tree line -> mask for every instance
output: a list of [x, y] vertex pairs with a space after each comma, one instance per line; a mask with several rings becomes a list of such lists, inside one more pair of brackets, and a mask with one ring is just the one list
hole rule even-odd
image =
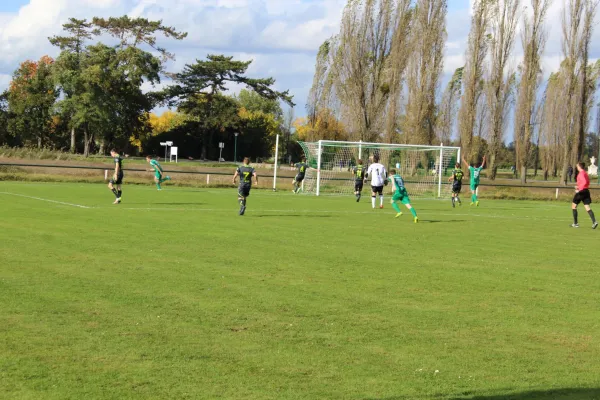
[[[528, 170], [541, 171], [546, 179], [551, 176], [567, 181], [567, 167], [599, 151], [600, 119], [596, 127], [589, 126], [600, 75], [600, 61], [590, 62], [589, 53], [599, 0], [563, 0], [562, 37], [562, 60], [558, 71], [553, 71], [545, 82], [541, 62], [547, 39], [546, 17], [552, 0], [490, 0], [474, 0], [472, 7], [471, 24], [463, 66], [456, 70], [444, 89], [440, 88], [444, 63], [444, 49], [447, 39], [446, 24], [448, 0], [350, 0], [344, 10], [339, 33], [324, 42], [318, 52], [314, 77], [307, 104], [307, 118], [296, 121], [297, 132], [303, 137], [358, 140], [393, 143], [461, 145], [466, 159], [475, 161], [488, 154], [490, 179], [495, 179], [498, 167], [513, 166], [525, 183]], [[515, 46], [519, 39], [523, 54], [516, 67], [512, 63]], [[514, 140], [509, 146], [505, 143], [510, 127]]]
[[[173, 140], [186, 157], [217, 159], [219, 142], [231, 143], [238, 132], [240, 149], [252, 157], [269, 157], [272, 153], [276, 134], [286, 132], [286, 118], [280, 104], [295, 105], [288, 91], [279, 92], [273, 89], [274, 78], [251, 78], [245, 74], [252, 61], [239, 61], [223, 55], [209, 55], [204, 59], [185, 65], [182, 71], [174, 73], [166, 70], [165, 64], [175, 56], [158, 44], [159, 38], [182, 41], [188, 34], [164, 25], [159, 21], [124, 16], [89, 20], [72, 18], [63, 25], [64, 34], [49, 38], [50, 43], [61, 50], [56, 59], [44, 55], [38, 61], [25, 60], [14, 73], [8, 89], [0, 97], [0, 144], [5, 145], [60, 149], [89, 155], [93, 153], [104, 154], [113, 147], [130, 154], [143, 153], [161, 153], [160, 141]], [[144, 91], [144, 85], [156, 86], [166, 77], [173, 83], [161, 90]], [[176, 110], [159, 116], [152, 113], [153, 108], [167, 106]], [[228, 95], [230, 84], [243, 85], [244, 89], [237, 95]], [[228, 152], [233, 159], [233, 146], [228, 146]], [[100, 39], [108, 39], [110, 44], [103, 43]]]

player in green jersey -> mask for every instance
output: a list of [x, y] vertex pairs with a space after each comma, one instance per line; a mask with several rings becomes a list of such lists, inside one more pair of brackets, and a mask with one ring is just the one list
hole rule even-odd
[[113, 176], [113, 178], [109, 181], [108, 188], [112, 191], [116, 198], [113, 204], [118, 204], [121, 202], [122, 190], [122, 183], [124, 176], [122, 165], [122, 159], [119, 154], [115, 149], [111, 149], [110, 153], [113, 158], [115, 165], [115, 170]]
[[306, 157], [302, 157], [300, 163], [295, 164], [296, 169], [297, 167], [298, 172], [293, 181], [293, 188], [294, 186], [293, 192], [297, 194], [300, 189], [301, 184], [305, 177], [306, 172], [309, 167], [309, 166], [306, 162]]
[[149, 155], [145, 158], [152, 168], [152, 169], [148, 170], [155, 173], [154, 180], [156, 184], [158, 190], [162, 190], [161, 185], [162, 182], [169, 180], [171, 180], [170, 176], [166, 176], [163, 178], [164, 171], [163, 170], [160, 164]]
[[258, 178], [255, 169], [249, 165], [250, 160], [247, 156], [243, 161], [243, 165], [237, 168], [233, 178], [233, 183], [235, 186], [236, 178], [240, 177], [240, 181], [238, 189], [238, 200], [240, 204], [240, 209], [239, 214], [240, 216], [244, 215], [246, 208], [247, 197], [249, 196], [252, 184], [252, 177], [254, 177], [256, 185], [258, 185]]
[[418, 221], [417, 213], [410, 203], [410, 199], [404, 184], [403, 178], [398, 174], [395, 169], [391, 169], [390, 172], [391, 177], [390, 179], [393, 184], [394, 192], [391, 202], [392, 207], [396, 210], [397, 213], [395, 217], [400, 217], [402, 213], [397, 203], [399, 201], [407, 207], [411, 213], [413, 217], [414, 223], [417, 223]]
[[448, 180], [449, 182], [453, 182], [452, 187], [452, 207], [455, 208], [455, 203], [458, 202], [459, 206], [462, 205], [459, 195], [461, 191], [462, 185], [462, 180], [464, 176], [463, 172], [460, 168], [460, 163], [457, 162], [455, 165], [452, 176]]
[[485, 167], [486, 161], [486, 156], [484, 155], [481, 165], [474, 166], [467, 163], [463, 157], [463, 163], [468, 167], [470, 174], [470, 189], [472, 194], [471, 201], [470, 205], [474, 205], [479, 206], [479, 202], [477, 194], [477, 189], [479, 185], [480, 181], [480, 176], [481, 170]]
[[355, 180], [355, 184], [354, 186], [355, 190], [356, 202], [360, 201], [362, 189], [363, 189], [363, 185], [365, 178], [366, 169], [363, 165], [362, 159], [358, 159], [358, 165], [353, 168], [353, 173]]

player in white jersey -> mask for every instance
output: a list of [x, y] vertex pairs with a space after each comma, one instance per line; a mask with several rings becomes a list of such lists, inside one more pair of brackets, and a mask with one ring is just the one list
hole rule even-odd
[[378, 194], [380, 198], [380, 207], [382, 210], [384, 202], [383, 188], [387, 183], [387, 172], [384, 166], [379, 163], [379, 156], [374, 154], [373, 159], [374, 163], [369, 166], [367, 172], [366, 177], [371, 179], [372, 193], [372, 208], [374, 209], [376, 205], [376, 200]]

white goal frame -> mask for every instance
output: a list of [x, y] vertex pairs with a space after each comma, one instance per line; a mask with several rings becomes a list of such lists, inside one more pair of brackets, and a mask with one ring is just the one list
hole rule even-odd
[[[323, 149], [328, 146], [349, 147], [358, 148], [358, 158], [362, 158], [363, 146], [374, 147], [382, 149], [397, 150], [407, 150], [411, 149], [425, 151], [439, 151], [439, 161], [437, 164], [437, 197], [440, 198], [442, 194], [442, 182], [443, 176], [442, 172], [444, 163], [444, 151], [456, 151], [457, 157], [457, 162], [461, 163], [461, 148], [454, 146], [444, 146], [442, 142], [439, 146], [406, 144], [395, 144], [355, 141], [342, 141], [320, 140], [317, 142], [304, 142], [300, 143], [305, 153], [307, 144], [317, 144], [317, 169], [315, 195], [320, 197], [321, 191], [321, 180], [322, 158]], [[310, 158], [310, 153], [305, 155]]]

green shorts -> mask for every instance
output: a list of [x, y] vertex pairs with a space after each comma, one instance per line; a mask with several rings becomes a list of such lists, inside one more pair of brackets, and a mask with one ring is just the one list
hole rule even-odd
[[162, 176], [160, 173], [156, 172], [155, 173], [155, 178], [159, 180], [161, 180]]
[[470, 186], [470, 190], [472, 191], [476, 191], [479, 185], [479, 183], [471, 183]]
[[396, 191], [393, 195], [392, 200], [393, 202], [400, 201], [402, 204], [407, 205], [405, 204], [410, 204], [410, 199], [406, 190], [402, 191]]

